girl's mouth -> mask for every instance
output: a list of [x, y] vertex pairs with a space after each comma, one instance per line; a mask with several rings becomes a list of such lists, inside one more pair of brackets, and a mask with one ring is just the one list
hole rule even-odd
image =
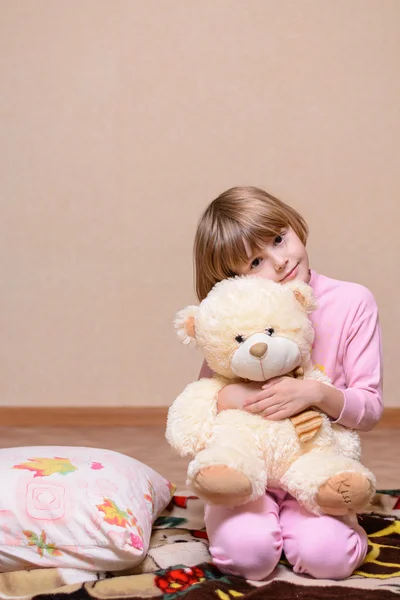
[[297, 269], [299, 265], [299, 263], [297, 263], [285, 276], [284, 278], [279, 281], [282, 282], [289, 280], [287, 279], [295, 278], [295, 277], [297, 274]]

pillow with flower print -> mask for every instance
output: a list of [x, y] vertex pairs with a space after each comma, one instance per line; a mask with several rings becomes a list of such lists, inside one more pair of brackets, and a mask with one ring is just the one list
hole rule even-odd
[[43, 567], [79, 568], [89, 570], [120, 570], [134, 566], [144, 559], [148, 549], [153, 522], [170, 501], [175, 488], [169, 481], [145, 464], [135, 459], [114, 451], [83, 447], [42, 446], [0, 449], [0, 572]]

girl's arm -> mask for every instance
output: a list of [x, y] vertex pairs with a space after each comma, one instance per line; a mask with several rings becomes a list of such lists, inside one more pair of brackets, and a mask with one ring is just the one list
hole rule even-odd
[[[350, 327], [343, 358], [343, 366], [345, 371], [346, 389], [341, 392], [343, 396], [343, 406], [336, 422], [350, 428], [366, 431], [371, 430], [381, 418], [383, 410], [382, 391], [382, 358], [381, 335], [377, 307], [373, 297], [369, 291], [356, 319]], [[322, 398], [319, 407], [329, 415], [335, 400], [331, 398]]]
[[[257, 397], [257, 393], [260, 393], [262, 384], [260, 383], [251, 382], [249, 383], [232, 383], [225, 386], [219, 391], [217, 402], [217, 411], [219, 412], [223, 410], [234, 409], [243, 409], [245, 401]], [[204, 360], [199, 375], [199, 379], [212, 377], [213, 372]]]
[[205, 378], [210, 378], [213, 374], [212, 370], [209, 367], [206, 361], [204, 360], [200, 371], [198, 379]]
[[271, 380], [263, 386], [263, 390], [244, 402], [245, 409], [274, 421], [289, 417], [311, 406], [315, 406], [333, 418], [337, 423], [353, 429], [365, 431], [371, 430], [381, 417], [383, 411], [382, 392], [382, 364], [381, 335], [378, 317], [378, 310], [372, 294], [364, 287], [365, 291], [355, 312], [355, 316], [346, 333], [342, 361], [345, 379], [345, 390], [339, 389], [317, 381], [298, 380], [284, 377]]

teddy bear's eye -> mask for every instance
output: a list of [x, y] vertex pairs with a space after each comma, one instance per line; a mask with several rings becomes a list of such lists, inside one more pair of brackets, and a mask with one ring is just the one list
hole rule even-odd
[[239, 335], [235, 337], [235, 340], [239, 343], [243, 343], [244, 341], [244, 337], [241, 335]]
[[274, 332], [274, 329], [272, 328], [268, 328], [267, 327], [266, 332], [269, 336], [272, 336]]

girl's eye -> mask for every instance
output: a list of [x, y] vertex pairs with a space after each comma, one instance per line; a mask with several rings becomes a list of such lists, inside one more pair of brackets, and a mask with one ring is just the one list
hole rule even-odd
[[255, 268], [259, 266], [261, 263], [262, 259], [260, 258], [256, 258], [252, 261], [251, 266], [251, 268]]
[[272, 328], [267, 328], [266, 331], [267, 335], [272, 336], [274, 332], [274, 329]]
[[239, 343], [243, 343], [244, 341], [244, 339], [242, 335], [239, 335], [235, 337], [235, 340]]
[[282, 243], [283, 239], [283, 235], [277, 235], [274, 239], [274, 245], [280, 245]]

